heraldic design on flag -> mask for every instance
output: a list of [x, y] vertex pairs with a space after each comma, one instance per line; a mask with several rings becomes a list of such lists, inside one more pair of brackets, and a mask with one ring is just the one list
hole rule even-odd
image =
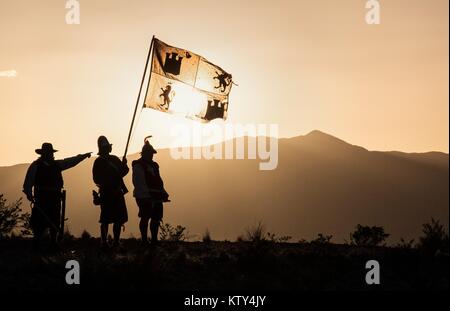
[[231, 75], [218, 66], [213, 64], [201, 56], [186, 50], [170, 46], [155, 38], [154, 40], [151, 64], [151, 73], [146, 96], [144, 104], [144, 108], [150, 108], [165, 112], [182, 115], [194, 119], [198, 119], [207, 122], [217, 118], [227, 119], [228, 97], [233, 83]]

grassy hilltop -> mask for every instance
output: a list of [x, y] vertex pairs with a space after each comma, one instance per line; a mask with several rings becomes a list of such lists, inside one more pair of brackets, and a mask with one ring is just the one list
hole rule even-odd
[[[64, 250], [57, 253], [30, 253], [31, 241], [27, 239], [8, 239], [0, 241], [0, 289], [5, 290], [36, 290], [40, 289], [63, 290], [93, 290], [97, 289], [138, 290], [156, 289], [167, 290], [216, 290], [231, 289], [276, 290], [373, 290], [448, 289], [448, 255], [427, 256], [417, 249], [380, 247], [367, 247], [326, 243], [279, 243], [267, 241], [253, 242], [163, 242], [155, 248], [141, 248], [138, 239], [124, 239], [122, 251], [103, 252], [99, 250], [99, 240], [95, 238], [65, 240]], [[81, 285], [69, 286], [65, 284], [65, 263], [73, 258], [80, 263]], [[368, 286], [365, 282], [366, 262], [373, 259], [378, 260], [381, 268], [381, 284]]]

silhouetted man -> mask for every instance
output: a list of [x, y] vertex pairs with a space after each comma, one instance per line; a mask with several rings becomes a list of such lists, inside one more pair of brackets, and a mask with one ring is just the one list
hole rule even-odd
[[168, 202], [168, 193], [165, 191], [163, 181], [159, 172], [159, 165], [153, 161], [153, 155], [157, 152], [150, 143], [146, 139], [141, 152], [141, 158], [132, 162], [133, 174], [134, 194], [139, 210], [140, 223], [139, 224], [143, 245], [148, 245], [147, 230], [148, 232], [148, 223], [151, 218], [150, 227], [152, 244], [156, 244], [158, 239], [158, 231], [163, 215], [163, 202]]
[[62, 171], [75, 166], [83, 160], [90, 157], [91, 153], [82, 154], [61, 160], [54, 160], [54, 153], [57, 152], [50, 143], [43, 143], [41, 148], [34, 151], [41, 156], [37, 160], [32, 163], [28, 169], [23, 186], [23, 191], [26, 195], [28, 200], [34, 204], [31, 216], [31, 225], [33, 232], [33, 247], [38, 250], [40, 240], [46, 229], [49, 227], [52, 246], [52, 248], [57, 248], [57, 235], [60, 225], [61, 193], [63, 186], [63, 182]]
[[99, 188], [101, 213], [100, 216], [102, 248], [106, 249], [109, 248], [107, 239], [109, 227], [109, 224], [113, 224], [114, 247], [118, 247], [120, 239], [121, 227], [127, 222], [128, 218], [124, 195], [128, 192], [122, 178], [126, 176], [129, 171], [125, 158], [121, 161], [118, 157], [110, 154], [112, 150], [112, 146], [105, 136], [99, 136], [98, 141], [99, 156], [95, 161], [93, 167], [93, 179]]

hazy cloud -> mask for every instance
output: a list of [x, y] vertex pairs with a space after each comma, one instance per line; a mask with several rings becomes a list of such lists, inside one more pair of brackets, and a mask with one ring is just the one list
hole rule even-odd
[[6, 71], [0, 71], [0, 77], [12, 78], [17, 77], [17, 71], [15, 70], [8, 70]]

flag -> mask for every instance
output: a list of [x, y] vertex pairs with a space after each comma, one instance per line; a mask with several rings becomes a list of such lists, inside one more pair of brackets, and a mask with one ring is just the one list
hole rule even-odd
[[201, 56], [187, 50], [171, 46], [155, 38], [153, 43], [153, 47], [151, 63], [151, 73], [144, 103], [144, 108], [150, 108], [165, 112], [181, 115], [194, 119], [199, 119], [206, 122], [218, 118], [227, 119], [228, 99], [233, 82], [231, 75], [218, 66], [210, 62]]

